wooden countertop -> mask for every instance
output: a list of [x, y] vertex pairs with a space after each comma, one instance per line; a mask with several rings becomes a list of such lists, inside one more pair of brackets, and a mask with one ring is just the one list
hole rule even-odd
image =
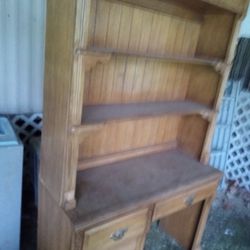
[[164, 152], [143, 156], [96, 168], [89, 169], [78, 172], [77, 183], [77, 208], [67, 212], [76, 230], [83, 230], [96, 224], [139, 208], [147, 206], [168, 197], [172, 197], [179, 193], [188, 189], [214, 182], [218, 181], [221, 175], [219, 171], [209, 166], [205, 166], [191, 157], [177, 149]]

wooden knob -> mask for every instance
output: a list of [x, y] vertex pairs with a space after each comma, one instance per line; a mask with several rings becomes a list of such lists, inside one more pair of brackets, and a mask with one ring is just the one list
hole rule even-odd
[[191, 195], [187, 197], [185, 201], [185, 203], [187, 206], [191, 206], [193, 203], [195, 196], [193, 195]]
[[110, 235], [110, 239], [115, 240], [113, 241], [117, 241], [123, 239], [123, 238], [127, 232], [128, 230], [128, 228], [122, 228], [124, 229], [119, 229]]

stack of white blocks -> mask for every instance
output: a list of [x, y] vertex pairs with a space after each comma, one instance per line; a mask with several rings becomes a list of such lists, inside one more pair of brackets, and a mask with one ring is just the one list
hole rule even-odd
[[18, 250], [20, 241], [20, 231], [21, 209], [22, 178], [23, 160], [23, 146], [17, 138], [8, 120], [0, 117], [0, 250]]

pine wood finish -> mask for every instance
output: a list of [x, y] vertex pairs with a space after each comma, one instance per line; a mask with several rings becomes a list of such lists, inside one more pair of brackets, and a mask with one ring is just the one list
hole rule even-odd
[[[148, 211], [149, 210], [145, 209], [117, 219], [112, 221], [113, 222], [106, 223], [100, 226], [86, 231], [85, 234], [84, 245], [83, 249], [92, 250], [119, 249], [120, 246], [126, 245], [128, 249], [140, 249], [137, 247], [140, 243], [141, 237], [145, 234], [147, 225]], [[117, 228], [121, 228], [120, 234], [124, 234], [124, 237], [121, 236], [121, 240], [115, 239], [115, 237], [119, 238], [119, 232], [117, 232]], [[131, 243], [131, 247], [127, 245]], [[112, 236], [114, 240], [111, 240]]]
[[[181, 246], [185, 249], [191, 249], [194, 240], [194, 236], [193, 232], [198, 229], [197, 228], [203, 206], [203, 201], [202, 201], [188, 207], [183, 210], [180, 210], [176, 212], [170, 217], [166, 217], [160, 221], [160, 229], [165, 230], [168, 234], [172, 235], [175, 235], [175, 238]], [[177, 225], [181, 225], [181, 227], [179, 226], [175, 226]]]
[[[38, 242], [40, 250], [60, 249], [81, 250], [142, 250], [147, 231], [151, 222], [160, 219], [162, 228], [171, 233], [186, 249], [198, 249], [212, 200], [221, 174], [207, 165], [211, 140], [218, 110], [229, 71], [236, 42], [238, 27], [247, 7], [248, 0], [92, 0], [48, 0], [47, 13], [46, 55], [44, 101], [44, 120], [41, 162]], [[188, 221], [185, 227], [178, 223], [179, 219]]]

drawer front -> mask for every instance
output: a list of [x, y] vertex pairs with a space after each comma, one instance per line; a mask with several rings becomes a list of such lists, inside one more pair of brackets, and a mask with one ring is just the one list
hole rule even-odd
[[110, 222], [89, 230], [85, 232], [84, 237], [84, 243], [83, 250], [108, 250], [106, 249], [113, 250], [124, 249], [133, 250], [137, 249], [138, 243], [145, 233], [147, 225], [148, 215], [148, 209], [145, 209], [119, 218]]
[[205, 186], [189, 190], [171, 198], [158, 202], [155, 206], [154, 212], [153, 215], [153, 221], [156, 220], [163, 218], [175, 212], [193, 205], [194, 204], [207, 198], [208, 197], [212, 197], [215, 192], [217, 186], [217, 182]]

